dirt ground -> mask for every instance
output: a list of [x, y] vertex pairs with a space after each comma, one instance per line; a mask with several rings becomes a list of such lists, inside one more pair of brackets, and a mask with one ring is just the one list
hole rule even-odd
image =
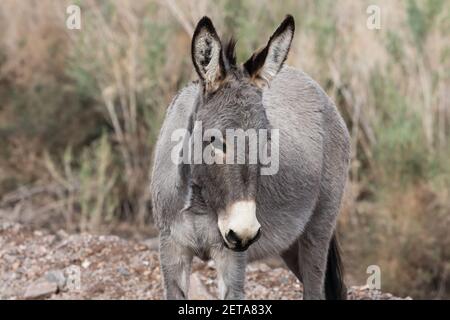
[[[40, 230], [34, 230], [15, 223], [0, 223], [0, 299], [163, 299], [163, 294], [157, 248], [155, 239], [141, 242], [125, 240], [115, 236], [95, 236], [87, 234], [79, 234], [69, 235], [63, 231], [52, 233]], [[246, 299], [302, 299], [302, 284], [285, 268], [260, 262], [250, 264], [247, 268], [246, 285]], [[217, 299], [215, 267], [212, 262], [206, 263], [199, 260], [194, 260], [189, 297], [193, 299]], [[383, 293], [363, 287], [351, 287], [348, 291], [348, 299], [364, 299], [385, 300], [400, 299], [388, 293]]]

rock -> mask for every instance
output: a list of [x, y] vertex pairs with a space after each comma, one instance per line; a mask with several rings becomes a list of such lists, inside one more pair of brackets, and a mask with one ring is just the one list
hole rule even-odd
[[9, 287], [3, 288], [0, 287], [0, 300], [9, 299], [14, 299], [17, 297], [22, 295], [22, 293], [24, 292], [17, 288], [13, 288]]
[[32, 284], [28, 286], [25, 292], [24, 297], [26, 299], [35, 299], [44, 298], [48, 297], [57, 292], [58, 288], [56, 283], [52, 282], [44, 281], [40, 282], [37, 282]]
[[26, 271], [26, 276], [30, 279], [35, 278], [40, 272], [40, 267], [36, 265], [32, 265], [32, 266], [27, 268]]
[[52, 283], [56, 283], [59, 290], [63, 290], [64, 287], [66, 283], [66, 278], [63, 271], [61, 270], [51, 270], [46, 273], [44, 277], [47, 281]]
[[84, 260], [81, 265], [84, 269], [87, 269], [90, 265], [91, 264], [88, 260]]
[[101, 294], [105, 292], [106, 288], [104, 283], [100, 282], [93, 284], [92, 286], [88, 287], [87, 292], [89, 292], [91, 294]]
[[143, 266], [142, 259], [140, 256], [135, 256], [130, 259], [130, 266], [133, 268], [137, 268], [141, 267], [142, 264]]
[[215, 299], [210, 293], [206, 287], [203, 283], [198, 272], [194, 272], [191, 276], [190, 278], [189, 299], [196, 300], [213, 300]]
[[121, 266], [117, 268], [117, 272], [123, 276], [127, 277], [130, 276], [130, 273], [128, 269], [124, 267]]
[[259, 271], [263, 272], [267, 272], [271, 270], [269, 266], [267, 264], [263, 263], [262, 262], [259, 266]]
[[14, 270], [14, 271], [19, 269], [20, 267], [20, 261], [15, 261], [11, 266], [12, 270]]
[[60, 239], [63, 239], [68, 237], [70, 235], [67, 232], [61, 229], [57, 231], [56, 234]]
[[39, 230], [37, 230], [33, 232], [34, 236], [39, 237], [43, 235], [43, 232]]
[[285, 265], [282, 259], [277, 257], [269, 257], [264, 259], [261, 261], [272, 269], [279, 268], [283, 268]]
[[3, 257], [3, 259], [6, 263], [11, 264], [13, 264], [15, 261], [16, 259], [17, 258], [9, 254], [5, 254]]

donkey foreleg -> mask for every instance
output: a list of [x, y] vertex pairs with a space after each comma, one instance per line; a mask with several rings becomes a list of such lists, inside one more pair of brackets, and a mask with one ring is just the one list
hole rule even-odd
[[245, 295], [244, 289], [246, 262], [246, 252], [235, 252], [224, 248], [214, 253], [213, 258], [216, 265], [218, 276], [218, 284], [220, 299], [230, 300], [243, 299]]
[[297, 239], [287, 250], [281, 253], [281, 256], [285, 263], [288, 268], [293, 272], [300, 282], [303, 282], [300, 268], [299, 245], [299, 240]]
[[160, 261], [162, 274], [163, 278], [165, 298], [169, 300], [173, 300], [188, 299], [188, 294], [189, 283], [191, 268], [191, 264], [193, 256], [184, 248], [175, 242], [169, 237], [162, 234], [160, 237]]

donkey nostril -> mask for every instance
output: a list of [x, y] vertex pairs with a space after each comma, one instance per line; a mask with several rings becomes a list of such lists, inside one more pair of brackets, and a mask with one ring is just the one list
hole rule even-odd
[[255, 236], [249, 241], [249, 245], [255, 242], [260, 238], [261, 234], [261, 228], [259, 228]]
[[240, 240], [236, 233], [232, 230], [228, 230], [230, 231], [226, 234], [226, 240], [232, 244], [236, 244], [240, 242]]

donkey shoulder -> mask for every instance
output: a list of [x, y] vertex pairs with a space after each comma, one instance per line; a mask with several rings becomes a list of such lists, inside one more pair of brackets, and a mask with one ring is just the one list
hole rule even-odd
[[319, 84], [315, 81], [307, 74], [300, 70], [286, 65], [277, 76], [272, 86], [265, 94], [265, 103], [270, 117], [275, 121], [280, 118], [287, 121], [282, 121], [286, 125], [290, 125], [294, 126], [293, 131], [309, 137], [320, 144], [327, 143], [329, 139], [334, 140], [333, 143], [338, 143], [344, 152], [348, 152], [349, 146], [349, 139], [347, 127], [343, 119], [335, 105]]
[[170, 220], [170, 217], [161, 218], [162, 215], [171, 215], [167, 208], [177, 208], [179, 199], [177, 187], [178, 175], [178, 168], [176, 164], [171, 161], [171, 154], [178, 142], [172, 140], [172, 135], [175, 130], [188, 128], [189, 118], [193, 110], [199, 88], [197, 82], [191, 82], [177, 93], [167, 108], [165, 117], [162, 125], [159, 134], [155, 148], [152, 175], [150, 185], [150, 189], [152, 197], [153, 211], [155, 219], [158, 224], [164, 223], [164, 220]]
[[[342, 189], [346, 179], [350, 155], [350, 139], [347, 127], [336, 106], [321, 87], [307, 74], [292, 67], [285, 66], [279, 73], [272, 89], [270, 103], [276, 107], [277, 111], [271, 110], [273, 117], [283, 119], [283, 124], [288, 127], [284, 136], [293, 136], [298, 149], [302, 152], [294, 157], [301, 160], [302, 166], [311, 169], [316, 168], [312, 172], [322, 178], [321, 186], [322, 192], [329, 192], [334, 188]], [[288, 153], [293, 151], [283, 150]], [[307, 152], [306, 156], [301, 154]]]

